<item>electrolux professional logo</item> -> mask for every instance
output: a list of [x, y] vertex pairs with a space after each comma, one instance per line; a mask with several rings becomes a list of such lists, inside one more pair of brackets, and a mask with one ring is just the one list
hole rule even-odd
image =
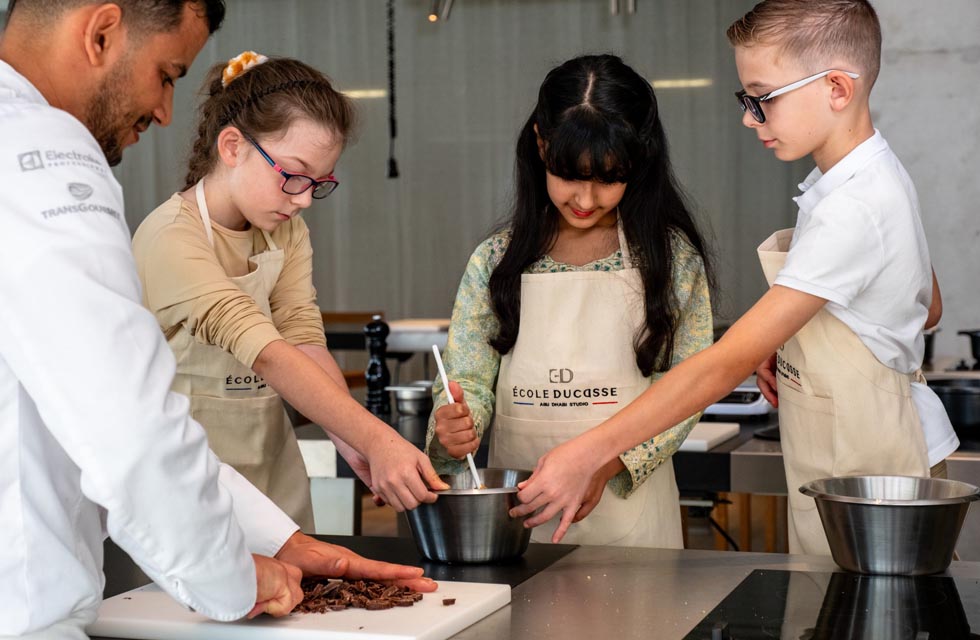
[[108, 167], [103, 156], [97, 155], [87, 151], [82, 151], [74, 150], [64, 151], [48, 149], [43, 152], [45, 166], [52, 167], [80, 167], [96, 171], [99, 175], [107, 175], [108, 171]]
[[18, 159], [22, 172], [32, 171], [36, 170], [43, 169], [44, 165], [40, 150], [35, 150], [24, 153], [18, 155]]
[[88, 199], [92, 195], [94, 190], [90, 185], [82, 183], [68, 183], [68, 189], [70, 193], [76, 200], [83, 201]]

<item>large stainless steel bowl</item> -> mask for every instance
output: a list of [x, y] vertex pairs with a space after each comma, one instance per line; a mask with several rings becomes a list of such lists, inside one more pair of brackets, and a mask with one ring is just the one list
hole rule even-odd
[[962, 523], [971, 502], [980, 498], [980, 489], [970, 484], [951, 480], [897, 476], [852, 476], [817, 480], [799, 487], [801, 492], [814, 498], [835, 562], [846, 570], [866, 574], [921, 575], [944, 571], [949, 566]]
[[435, 492], [439, 495], [435, 503], [424, 504], [406, 513], [418, 551], [427, 558], [448, 563], [478, 563], [502, 560], [518, 557], [526, 551], [531, 531], [523, 526], [523, 518], [511, 518], [507, 512], [518, 503], [516, 485], [532, 475], [529, 471], [506, 469], [482, 469], [479, 473], [485, 489], [475, 488], [470, 472], [440, 477], [450, 485], [451, 489]]

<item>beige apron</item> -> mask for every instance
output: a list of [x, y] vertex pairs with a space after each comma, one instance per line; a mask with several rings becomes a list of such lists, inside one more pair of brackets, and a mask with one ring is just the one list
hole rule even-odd
[[[313, 515], [309, 481], [296, 438], [279, 395], [259, 376], [222, 348], [198, 341], [184, 326], [169, 341], [177, 361], [177, 370], [173, 390], [191, 397], [191, 415], [205, 428], [211, 448], [222, 461], [232, 466], [270, 498], [305, 531], [313, 532]], [[254, 269], [245, 276], [230, 278], [242, 291], [251, 296], [265, 315], [271, 318], [269, 298], [283, 267], [283, 251], [276, 246], [269, 234], [262, 231], [269, 249], [248, 259]], [[196, 187], [197, 204], [209, 241], [213, 245], [213, 234], [202, 181]]]
[[[633, 339], [644, 323], [643, 292], [639, 271], [631, 266], [628, 249], [620, 227], [619, 233], [624, 269], [619, 271], [569, 272], [522, 275], [520, 327], [516, 345], [502, 358], [497, 383], [496, 414], [490, 441], [490, 467], [533, 469], [541, 455], [611, 417], [651, 385], [636, 366]], [[683, 547], [678, 494], [671, 461], [667, 459], [627, 500], [617, 496], [606, 485], [600, 502], [588, 517], [570, 527], [562, 543], [677, 548]], [[558, 523], [557, 517], [533, 530], [532, 541], [549, 542]]]
[[[777, 351], [777, 371], [780, 434], [789, 498], [788, 537], [790, 553], [830, 554], [829, 546], [813, 499], [798, 492], [800, 485], [816, 479], [833, 476], [886, 474], [929, 477], [927, 450], [917, 411], [911, 396], [910, 383], [921, 378], [921, 374], [902, 374], [882, 364], [851, 329], [823, 308], [798, 332]], [[770, 287], [783, 266], [794, 229], [786, 229], [774, 233], [757, 250]]]

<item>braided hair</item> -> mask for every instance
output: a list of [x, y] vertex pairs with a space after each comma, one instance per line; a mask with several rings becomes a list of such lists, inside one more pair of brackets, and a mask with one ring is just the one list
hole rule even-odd
[[204, 84], [205, 98], [200, 106], [197, 133], [190, 155], [184, 189], [189, 189], [214, 169], [218, 159], [216, 144], [220, 132], [231, 125], [256, 138], [285, 131], [295, 119], [306, 118], [331, 129], [344, 145], [351, 139], [355, 123], [354, 107], [349, 98], [337, 91], [325, 75], [295, 58], [274, 58], [250, 68], [223, 86], [222, 77], [226, 64], [221, 62], [210, 69]]

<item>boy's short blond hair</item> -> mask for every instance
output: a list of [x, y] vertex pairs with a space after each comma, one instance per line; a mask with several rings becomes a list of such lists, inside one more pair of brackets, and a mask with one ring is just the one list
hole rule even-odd
[[764, 0], [728, 28], [727, 37], [734, 47], [766, 46], [775, 45], [783, 53], [796, 59], [808, 73], [817, 73], [824, 70], [836, 60], [842, 59], [857, 68], [841, 70], [859, 72], [869, 88], [875, 83], [880, 67], [881, 43], [880, 24], [875, 10], [867, 0]]

